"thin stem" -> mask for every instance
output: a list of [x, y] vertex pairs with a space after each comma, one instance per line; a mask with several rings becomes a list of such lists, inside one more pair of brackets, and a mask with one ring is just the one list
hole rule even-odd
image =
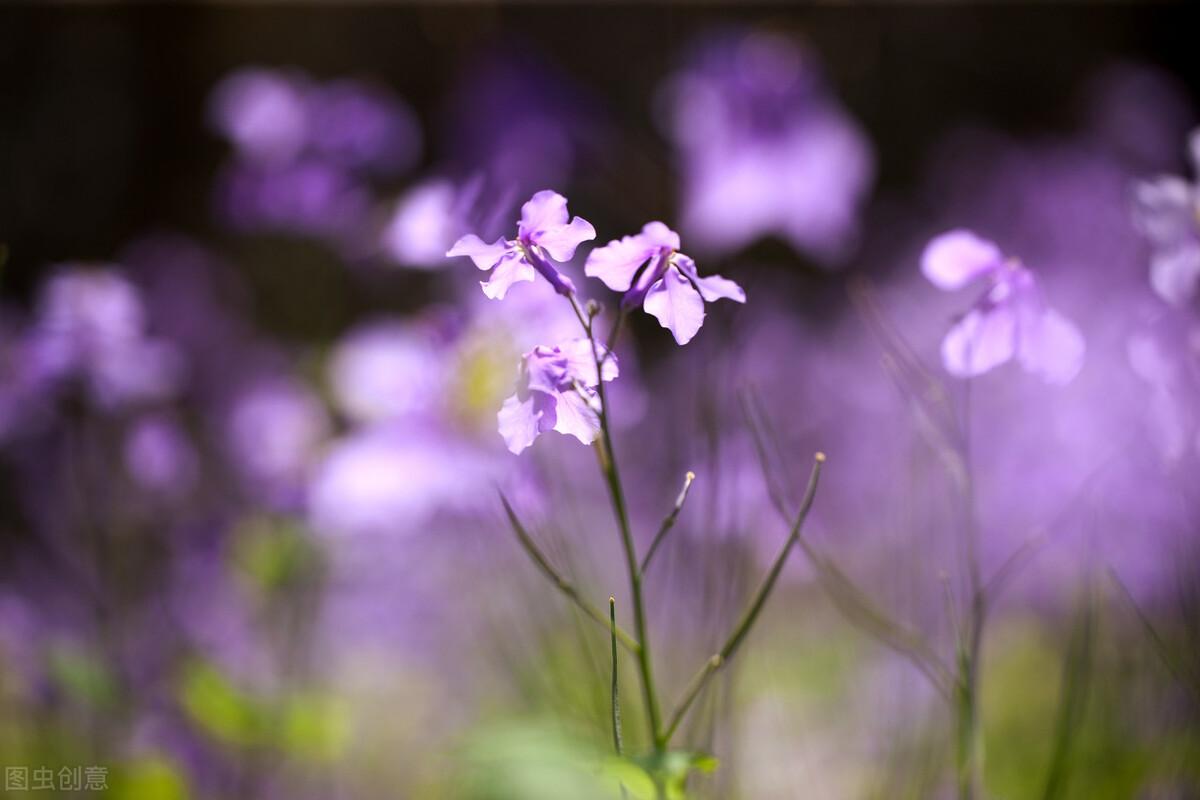
[[[932, 686], [947, 700], [951, 698], [955, 680], [953, 675], [921, 635], [896, 621], [882, 610], [830, 559], [821, 555], [807, 539], [801, 536], [797, 544], [817, 574], [822, 588], [847, 620], [892, 649], [908, 658], [930, 681]], [[783, 490], [776, 484], [760, 425], [770, 423], [765, 417], [759, 422], [749, 399], [743, 398], [743, 409], [772, 503], [785, 523], [790, 521]]]
[[602, 372], [603, 360], [594, 334], [591, 317], [585, 315], [574, 295], [567, 297], [590, 342], [597, 371], [597, 393], [600, 403], [598, 414], [600, 426], [600, 438], [597, 451], [618, 526], [625, 555], [630, 585], [638, 648], [636, 652], [651, 738], [657, 753], [664, 749], [665, 741], [661, 736], [661, 716], [654, 679], [641, 577], [626, 502], [613, 447], [609, 421], [609, 409]]
[[610, 630], [620, 644], [632, 653], [637, 654], [641, 647], [636, 640], [610, 620], [581, 596], [576, 587], [556, 570], [536, 545], [519, 519], [504, 495], [501, 491], [500, 498], [509, 521], [521, 545], [542, 573], [586, 615]]
[[779, 577], [791, 551], [798, 540], [804, 522], [813, 504], [825, 455], [817, 452], [805, 493], [788, 538], [752, 601], [720, 650], [710, 658], [690, 682], [681, 701], [673, 713], [664, 735], [666, 742], [671, 739], [689, 709], [706, 685], [709, 679], [733, 656], [756, 622]]
[[609, 601], [610, 613], [611, 649], [611, 720], [615, 752], [620, 756], [623, 752], [620, 706], [619, 701], [617, 634], [615, 604], [615, 597], [610, 596]]
[[968, 380], [964, 389], [961, 461], [963, 465], [963, 516], [966, 533], [965, 539], [970, 610], [967, 631], [968, 647], [959, 649], [958, 671], [957, 740], [958, 788], [960, 799], [971, 800], [977, 796], [980, 786], [980, 751], [979, 686], [980, 661], [984, 626], [987, 613], [985, 591], [979, 560], [979, 530], [975, 511], [976, 505], [974, 481], [971, 474], [970, 435], [970, 395], [971, 385]]
[[691, 486], [696, 477], [694, 472], [688, 471], [685, 476], [684, 483], [671, 511], [663, 521], [640, 566], [640, 574], [645, 574], [652, 559], [664, 537], [673, 527], [687, 498]]

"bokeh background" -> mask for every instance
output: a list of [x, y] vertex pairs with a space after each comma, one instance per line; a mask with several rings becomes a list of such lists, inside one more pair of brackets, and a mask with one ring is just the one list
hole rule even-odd
[[[524, 557], [500, 513], [497, 486], [511, 498], [547, 553], [600, 606], [610, 593], [629, 620], [618, 542], [592, 452], [554, 433], [513, 457], [496, 431], [496, 410], [514, 388], [519, 354], [572, 333], [573, 316], [545, 284], [520, 285], [501, 303], [483, 298], [470, 262], [442, 256], [459, 234], [510, 235], [520, 204], [539, 188], [560, 190], [607, 242], [658, 218], [681, 232], [685, 253], [746, 288], [748, 304], [715, 303], [699, 336], [683, 349], [646, 314], [632, 315], [610, 400], [639, 543], [644, 549], [690, 468], [699, 478], [647, 581], [658, 671], [669, 702], [723, 637], [787, 534], [769, 499], [769, 482], [795, 503], [814, 450], [830, 457], [808, 532], [814, 547], [951, 664], [965, 600], [961, 506], [946, 448], [969, 455], [984, 574], [997, 582], [983, 650], [984, 787], [986, 797], [1200, 797], [1200, 537], [1200, 338], [1195, 297], [1150, 281], [1165, 246], [1137, 191], [1161, 174], [1196, 181], [1187, 138], [1200, 120], [1197, 12], [1185, 5], [843, 7], [461, 5], [4, 7], [0, 20], [0, 766], [105, 766], [110, 798], [581, 798], [614, 796], [588, 765], [608, 749], [608, 638], [570, 608]], [[950, 797], [953, 785], [952, 712], [909, 661], [880, 641], [796, 552], [752, 639], [687, 718], [682, 743], [721, 762], [688, 785], [697, 798]], [[925, 242], [956, 227], [969, 227], [1024, 261], [1088, 343], [1083, 369], [1066, 385], [1051, 385], [1009, 363], [967, 382], [947, 375], [938, 356], [941, 338], [975, 297], [938, 291], [918, 270]], [[644, 748], [631, 662], [625, 664], [627, 744]], [[613, 307], [618, 298], [582, 275], [584, 249], [568, 270], [587, 295]], [[768, 477], [763, 478], [748, 419], [766, 429]], [[1199, 218], [1174, 235], [1184, 249], [1200, 241]]]

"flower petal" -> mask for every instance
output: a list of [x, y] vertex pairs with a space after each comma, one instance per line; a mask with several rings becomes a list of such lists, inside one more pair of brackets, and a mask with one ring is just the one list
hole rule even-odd
[[672, 250], [678, 250], [681, 244], [679, 234], [660, 221], [652, 221], [645, 224], [639, 235], [648, 246], [666, 248]]
[[491, 299], [502, 299], [513, 284], [519, 282], [527, 282], [535, 280], [536, 270], [522, 258], [519, 254], [510, 252], [504, 256], [496, 266], [488, 281], [480, 283], [485, 295]]
[[693, 282], [705, 301], [712, 302], [722, 298], [730, 299], [740, 303], [745, 303], [746, 299], [745, 292], [738, 284], [719, 275], [700, 277], [693, 259], [683, 254], [676, 254], [674, 262], [683, 274]]
[[662, 278], [654, 283], [647, 292], [644, 302], [644, 310], [657, 318], [662, 326], [670, 329], [678, 345], [684, 345], [693, 338], [703, 324], [705, 314], [703, 301], [700, 294], [687, 278], [682, 275], [676, 267], [669, 267]]
[[580, 338], [561, 344], [558, 348], [567, 361], [567, 372], [585, 386], [594, 387], [598, 384], [595, 357], [596, 353], [603, 359], [602, 370], [603, 378], [606, 382], [614, 380], [619, 374], [619, 368], [615, 354], [610, 354], [605, 359], [606, 347], [598, 343], [594, 354], [591, 341], [585, 338]]
[[1185, 244], [1155, 253], [1151, 261], [1150, 282], [1155, 292], [1162, 298], [1173, 305], [1181, 306], [1188, 302], [1196, 292], [1197, 283], [1200, 278], [1200, 242], [1190, 242]]
[[583, 444], [591, 444], [600, 430], [599, 418], [586, 399], [577, 392], [569, 391], [558, 395], [556, 408], [557, 416], [553, 429], [561, 433], [574, 436]]
[[921, 268], [924, 275], [937, 287], [944, 290], [954, 290], [1003, 265], [1003, 255], [996, 245], [964, 229], [957, 229], [938, 236], [928, 243], [921, 257]]
[[612, 240], [605, 246], [592, 250], [587, 259], [584, 270], [586, 276], [600, 279], [608, 288], [614, 291], [623, 292], [629, 289], [637, 272], [653, 254], [654, 246], [648, 243], [641, 234], [623, 237], [619, 240]]
[[1061, 385], [1070, 382], [1081, 369], [1086, 348], [1084, 338], [1075, 324], [1054, 309], [1047, 308], [1032, 326], [1025, 326], [1020, 330], [1019, 358], [1023, 367], [1028, 371], [1038, 375], [1048, 382]]
[[469, 234], [459, 238], [446, 253], [446, 257], [466, 256], [470, 257], [477, 267], [482, 270], [490, 269], [498, 263], [508, 251], [508, 247], [502, 236], [489, 245], [474, 234]]
[[582, 218], [577, 216], [567, 225], [553, 226], [533, 236], [533, 241], [546, 250], [555, 261], [562, 262], [568, 261], [574, 257], [575, 251], [580, 243], [594, 239], [596, 235], [594, 227], [588, 222]]
[[1008, 305], [986, 309], [973, 308], [947, 333], [942, 343], [941, 352], [943, 364], [947, 371], [958, 377], [970, 377], [984, 373], [1012, 358], [1016, 347], [1016, 315]]
[[538, 423], [539, 419], [534, 407], [532, 392], [523, 402], [516, 393], [506, 399], [497, 415], [498, 430], [510, 452], [518, 454], [533, 443], [539, 434]]
[[533, 195], [522, 207], [520, 220], [518, 224], [519, 234], [522, 238], [529, 238], [552, 227], [566, 225], [568, 221], [567, 201], [565, 197], [551, 190], [542, 190]]

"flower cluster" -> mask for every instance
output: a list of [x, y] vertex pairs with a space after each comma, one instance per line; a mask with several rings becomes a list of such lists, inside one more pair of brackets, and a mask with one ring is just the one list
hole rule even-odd
[[[660, 221], [648, 222], [641, 231], [591, 251], [586, 261], [585, 275], [600, 279], [608, 288], [623, 293], [621, 313], [640, 305], [669, 330], [679, 345], [687, 344], [698, 332], [705, 318], [704, 303], [726, 298], [744, 304], [746, 295], [739, 285], [718, 275], [701, 277], [693, 259], [680, 252], [680, 236]], [[599, 400], [593, 388], [617, 376], [616, 357], [594, 341], [590, 323], [584, 322], [588, 338], [556, 346], [538, 346], [523, 356], [518, 392], [507, 400], [499, 415], [500, 431], [512, 453], [518, 453], [530, 445], [539, 433], [550, 429], [575, 436], [585, 444], [593, 441], [599, 428]], [[543, 189], [522, 206], [516, 239], [500, 238], [489, 244], [473, 233], [462, 237], [446, 252], [447, 257], [467, 256], [482, 270], [493, 270], [488, 280], [480, 283], [486, 297], [502, 300], [514, 283], [534, 281], [539, 274], [577, 308], [575, 284], [554, 265], [571, 261], [579, 244], [595, 238], [595, 228], [581, 217], [570, 217], [565, 196]]]

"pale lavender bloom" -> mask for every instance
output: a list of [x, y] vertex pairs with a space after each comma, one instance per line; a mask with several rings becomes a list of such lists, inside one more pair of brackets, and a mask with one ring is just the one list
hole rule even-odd
[[234, 400], [227, 417], [225, 432], [229, 450], [241, 472], [253, 483], [273, 494], [286, 492], [299, 484], [329, 429], [329, 422], [324, 408], [317, 397], [305, 387], [289, 379], [280, 377], [261, 379], [242, 390]]
[[297, 75], [269, 69], [251, 68], [236, 72], [227, 77], [214, 89], [210, 104], [210, 117], [215, 128], [234, 144], [244, 159], [260, 162], [280, 162], [289, 160], [299, 154], [305, 143], [308, 132], [308, 112], [306, 98], [307, 83]]
[[362, 423], [379, 422], [438, 409], [444, 399], [445, 361], [433, 336], [419, 327], [399, 320], [388, 319], [367, 323], [355, 328], [338, 343], [330, 360], [329, 379], [338, 407], [352, 420]]
[[468, 215], [478, 199], [482, 181], [472, 180], [460, 187], [448, 179], [434, 178], [415, 184], [397, 200], [381, 236], [383, 249], [396, 262], [405, 266], [434, 270], [445, 265], [447, 249], [469, 228], [467, 223]]
[[41, 291], [36, 322], [30, 344], [31, 357], [36, 360], [39, 373], [50, 379], [80, 378], [95, 401], [105, 408], [167, 397], [177, 389], [182, 378], [182, 364], [179, 354], [171, 344], [146, 337], [146, 317], [139, 291], [113, 268], [72, 266], [50, 279]]
[[598, 373], [590, 340], [578, 339], [556, 346], [540, 345], [522, 356], [517, 392], [506, 399], [498, 415], [499, 431], [510, 451], [518, 455], [542, 433], [551, 430], [574, 436], [582, 443], [591, 444], [601, 428], [597, 411], [598, 397], [595, 389], [601, 379], [612, 382], [619, 374], [616, 356], [609, 353], [607, 359], [601, 345], [602, 370]]
[[740, 249], [765, 236], [778, 235], [802, 252], [826, 262], [837, 262], [857, 237], [859, 210], [873, 181], [874, 161], [868, 137], [825, 87], [814, 58], [795, 43], [779, 35], [753, 31], [722, 34], [702, 43], [682, 70], [669, 80], [664, 92], [670, 117], [668, 131], [683, 156], [682, 229], [696, 246], [720, 253]]
[[1046, 304], [1033, 273], [1014, 259], [1006, 258], [995, 244], [959, 228], [936, 237], [927, 245], [921, 258], [922, 273], [938, 288], [951, 292], [979, 280], [987, 280], [987, 290], [945, 336], [941, 349], [943, 364], [950, 373], [959, 377], [969, 377], [981, 374], [1015, 357], [1025, 369], [1051, 383], [1064, 384], [1070, 382], [1081, 369], [1085, 348], [1083, 337], [1074, 323]]
[[615, 291], [627, 292], [622, 301], [623, 308], [631, 308], [641, 304], [646, 312], [657, 318], [662, 326], [669, 329], [680, 346], [693, 338], [702, 325], [705, 315], [704, 303], [726, 298], [744, 304], [746, 294], [737, 284], [718, 275], [700, 277], [693, 259], [679, 252], [680, 236], [661, 222], [654, 221], [646, 224], [640, 233], [611, 241], [606, 246], [593, 250], [585, 264], [585, 274], [599, 279]]
[[135, 483], [147, 490], [169, 494], [185, 493], [194, 483], [197, 475], [197, 461], [195, 452], [186, 435], [176, 422], [165, 416], [157, 415], [148, 415], [137, 421], [126, 435], [124, 446], [124, 459], [126, 470]]
[[[1172, 305], [1181, 306], [1194, 296], [1200, 273], [1200, 184], [1175, 176], [1163, 176], [1153, 180], [1140, 182], [1135, 187], [1135, 222], [1151, 246], [1151, 284], [1157, 294]], [[1191, 134], [1189, 151], [1194, 171], [1200, 175], [1200, 128]]]
[[580, 217], [569, 219], [566, 198], [550, 189], [538, 192], [522, 206], [517, 238], [508, 241], [501, 237], [489, 244], [473, 234], [464, 235], [446, 252], [447, 257], [468, 256], [480, 270], [495, 269], [487, 282], [480, 282], [485, 295], [492, 299], [502, 299], [514, 282], [532, 282], [539, 273], [562, 295], [571, 295], [575, 291], [573, 283], [552, 265], [551, 260], [561, 263], [572, 259], [579, 244], [595, 238], [593, 225]]
[[463, 495], [478, 495], [477, 488], [496, 478], [475, 454], [446, 437], [418, 435], [410, 428], [392, 423], [364, 428], [334, 443], [316, 467], [308, 486], [307, 502], [309, 519], [315, 530], [327, 535], [356, 536], [391, 536], [417, 533], [433, 514], [461, 502]]

